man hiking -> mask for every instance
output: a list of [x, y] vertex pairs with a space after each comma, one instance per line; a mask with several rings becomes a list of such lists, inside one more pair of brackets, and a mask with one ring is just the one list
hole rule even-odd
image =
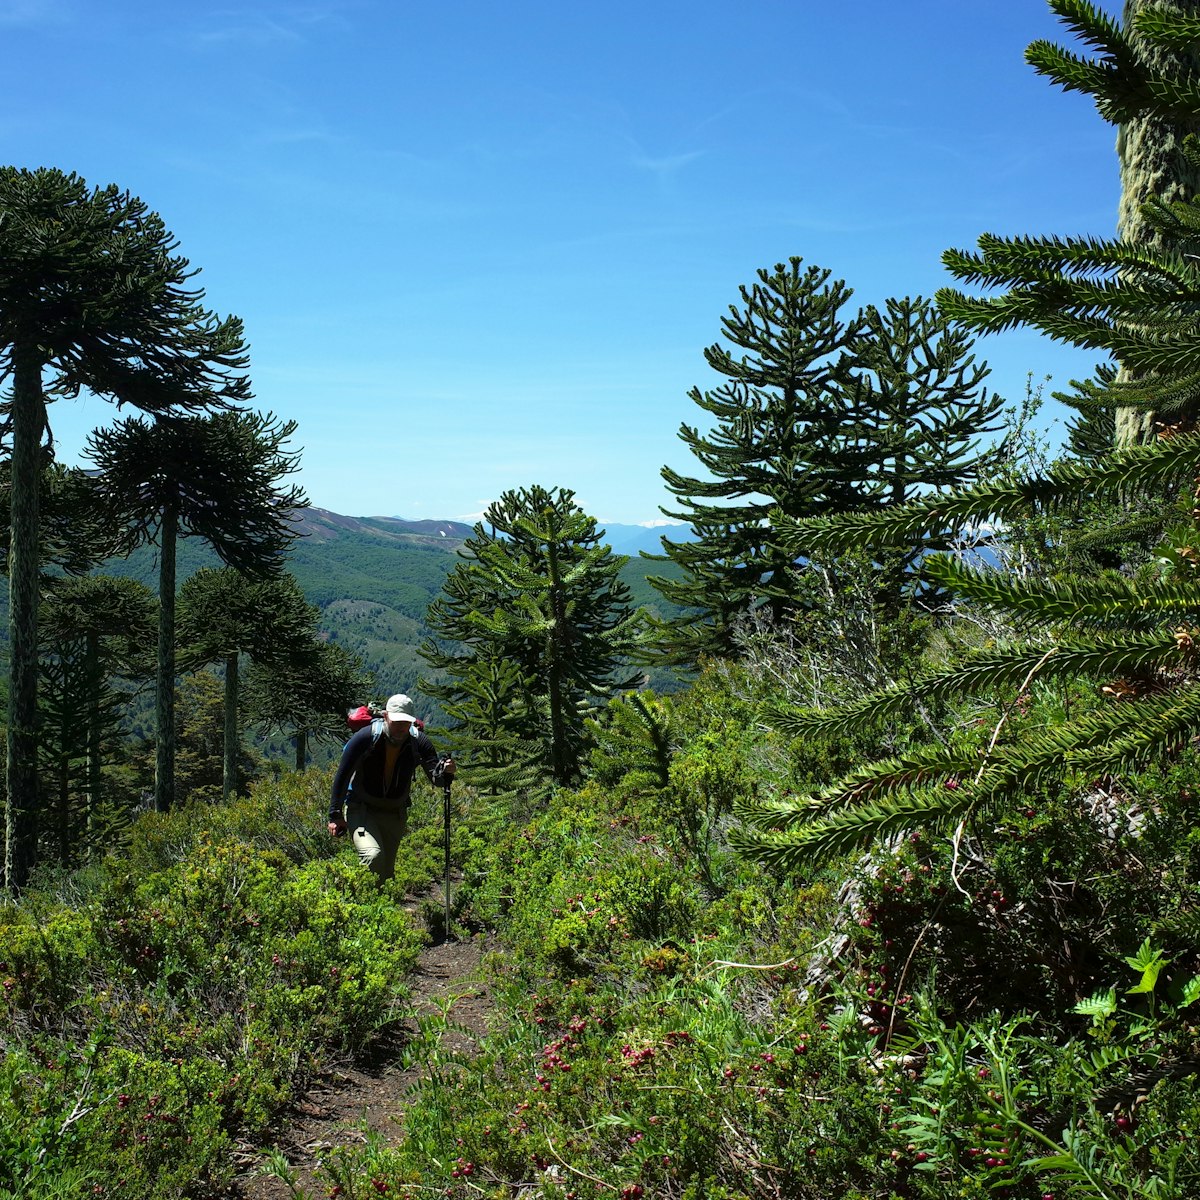
[[392, 878], [399, 844], [406, 832], [412, 782], [419, 764], [432, 783], [453, 778], [456, 764], [447, 756], [438, 779], [439, 758], [432, 743], [419, 727], [412, 699], [401, 693], [388, 698], [383, 717], [357, 731], [346, 744], [333, 781], [328, 822], [329, 833], [340, 837], [349, 827], [356, 852], [380, 881]]

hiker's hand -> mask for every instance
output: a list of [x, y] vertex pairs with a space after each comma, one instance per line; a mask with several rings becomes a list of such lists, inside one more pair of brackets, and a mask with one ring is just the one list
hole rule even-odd
[[443, 763], [442, 772], [443, 777], [447, 779], [452, 779], [456, 772], [456, 764], [452, 758], [448, 754]]
[[331, 835], [335, 837], [343, 835], [347, 827], [345, 820], [341, 819], [328, 821], [328, 829]]

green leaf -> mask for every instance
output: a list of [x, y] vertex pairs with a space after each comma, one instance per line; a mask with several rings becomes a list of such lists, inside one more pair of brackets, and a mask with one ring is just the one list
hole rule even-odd
[[1095, 1020], [1111, 1016], [1116, 1010], [1116, 987], [1109, 989], [1105, 992], [1099, 992], [1077, 1003], [1072, 1010], [1077, 1014], [1091, 1017]]
[[1189, 1006], [1200, 998], [1200, 976], [1194, 976], [1183, 985], [1179, 1005], [1181, 1009]]
[[1126, 957], [1125, 961], [1133, 970], [1141, 972], [1141, 978], [1138, 984], [1128, 989], [1127, 994], [1137, 994], [1153, 992], [1162, 969], [1167, 965], [1168, 960], [1162, 956], [1161, 952], [1153, 947], [1149, 938], [1143, 941], [1136, 955]]

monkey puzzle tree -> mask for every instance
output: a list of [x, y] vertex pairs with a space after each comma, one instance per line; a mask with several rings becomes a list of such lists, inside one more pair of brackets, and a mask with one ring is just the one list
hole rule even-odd
[[505, 658], [477, 656], [470, 671], [458, 676], [455, 697], [444, 701], [444, 712], [456, 725], [446, 739], [455, 756], [470, 766], [470, 782], [477, 792], [494, 800], [513, 800], [538, 794], [541, 776], [539, 744], [526, 742], [524, 732], [537, 723], [528, 708], [527, 697], [531, 690], [516, 663]]
[[[929, 558], [925, 567], [941, 584], [977, 604], [1006, 614], [1025, 636], [979, 650], [909, 681], [828, 710], [774, 708], [769, 719], [794, 736], [861, 729], [901, 712], [914, 701], [984, 694], [1000, 699], [1001, 713], [991, 740], [924, 745], [861, 767], [810, 796], [747, 805], [743, 844], [764, 858], [788, 864], [804, 854], [841, 849], [898, 829], [994, 817], [1041, 780], [1091, 781], [1168, 758], [1200, 735], [1200, 588], [1195, 565], [1200, 559], [1200, 434], [1190, 428], [1200, 392], [1200, 197], [1189, 201], [1149, 202], [1143, 211], [1165, 235], [1159, 248], [1077, 240], [982, 238], [980, 256], [946, 255], [961, 279], [1012, 290], [989, 300], [946, 292], [944, 305], [977, 330], [1027, 323], [1077, 345], [1103, 347], [1142, 374], [1138, 382], [1118, 380], [1109, 370], [1083, 390], [1096, 400], [1170, 412], [1180, 423], [1150, 444], [1127, 444], [1109, 453], [1056, 464], [1043, 474], [910, 502], [888, 512], [781, 523], [781, 535], [795, 553], [835, 553], [843, 547], [920, 547], [923, 553], [944, 549], [955, 528], [974, 522], [998, 523], [1077, 506], [1149, 496], [1164, 510], [1176, 505], [1179, 523], [1157, 552], [1155, 567], [1131, 577], [1111, 572], [1093, 578], [1036, 582], [968, 568], [943, 555]], [[1104, 80], [1105, 102], [1125, 116], [1164, 108], [1200, 119], [1200, 80], [1182, 73], [1132, 85], [1120, 58]], [[1074, 708], [1060, 721], [999, 739], [1012, 698], [1041, 680], [1078, 678], [1098, 680], [1096, 702]], [[1200, 43], [1200, 15], [1163, 7], [1138, 14], [1145, 29], [1168, 44]], [[1095, 13], [1090, 5], [1055, 3], [1055, 9]]]
[[[872, 508], [890, 507], [932, 493], [971, 485], [1003, 452], [1003, 447], [979, 447], [984, 438], [998, 430], [1003, 398], [985, 389], [989, 366], [975, 360], [971, 335], [948, 321], [931, 302], [919, 297], [887, 300], [883, 309], [868, 305], [861, 313], [861, 332], [853, 346], [852, 384], [859, 418], [850, 433], [855, 440], [852, 459], [857, 461], [857, 486]], [[926, 607], [936, 601], [936, 590], [915, 570], [920, 554], [912, 550], [891, 553], [876, 565], [874, 588], [883, 617], [895, 621], [905, 600], [920, 598]]]
[[1058, 340], [1111, 353], [1119, 366], [1115, 388], [1085, 391], [1077, 400], [1100, 411], [1115, 403], [1115, 438], [1118, 445], [1144, 441], [1154, 435], [1155, 425], [1200, 413], [1196, 370], [1174, 378], [1168, 388], [1136, 334], [1144, 312], [1191, 304], [1179, 275], [1180, 263], [1163, 210], [1200, 192], [1200, 158], [1186, 146], [1200, 128], [1200, 12], [1194, 0], [1126, 0], [1120, 23], [1086, 0], [1049, 0], [1049, 7], [1097, 57], [1084, 56], [1042, 39], [1029, 45], [1026, 61], [1064, 89], [1091, 95], [1102, 118], [1118, 127], [1121, 192], [1116, 241], [1090, 238], [1001, 238], [989, 233], [980, 237], [978, 257], [951, 250], [943, 257], [953, 273], [965, 282], [1010, 287], [1008, 295], [981, 302], [946, 289], [938, 298], [944, 309], [976, 331], [1006, 328], [1019, 322], [1036, 325]]
[[185, 581], [180, 592], [180, 666], [188, 672], [213, 663], [224, 668], [224, 759], [223, 796], [227, 801], [237, 790], [237, 763], [240, 746], [240, 660], [243, 655], [260, 664], [283, 666], [300, 661], [311, 650], [317, 610], [308, 604], [296, 579], [286, 572], [273, 577], [255, 577], [229, 567], [202, 569]]
[[134, 417], [92, 434], [86, 452], [100, 470], [95, 482], [96, 495], [112, 523], [129, 528], [137, 538], [158, 545], [160, 606], [156, 695], [156, 743], [155, 808], [168, 811], [174, 803], [174, 725], [176, 553], [178, 537], [200, 537], [233, 569], [267, 575], [280, 569], [281, 556], [295, 535], [294, 512], [308, 503], [299, 486], [284, 487], [282, 479], [297, 469], [299, 455], [283, 448], [296, 431], [295, 421], [279, 421], [271, 414], [242, 411], [199, 417], [166, 417], [152, 422]]
[[84, 391], [150, 412], [168, 412], [234, 403], [247, 396], [245, 344], [238, 319], [220, 320], [202, 306], [203, 292], [186, 286], [194, 274], [160, 219], [138, 199], [115, 187], [91, 188], [78, 176], [51, 169], [30, 170], [0, 167], [0, 372], [10, 392], [12, 495], [9, 550], [10, 634], [6, 883], [12, 889], [23, 887], [34, 861], [37, 802], [37, 646], [39, 490], [43, 436], [49, 433], [48, 402]]
[[[84, 574], [100, 565], [105, 559], [126, 553], [132, 544], [122, 530], [112, 528], [98, 504], [92, 480], [85, 471], [52, 461], [48, 447], [43, 449], [43, 465], [39, 480], [39, 558], [43, 587], [47, 579], [65, 574], [75, 576]], [[0, 558], [7, 562], [9, 546], [9, 520], [12, 497], [11, 460], [5, 459], [0, 464]]]
[[[511, 732], [515, 750], [508, 762], [519, 761], [515, 739], [520, 735], [540, 745], [553, 782], [564, 786], [577, 777], [585, 734], [584, 721], [590, 706], [635, 682], [625, 676], [623, 663], [637, 642], [640, 621], [626, 586], [617, 578], [623, 561], [602, 540], [595, 521], [575, 504], [573, 491], [534, 486], [504, 493], [486, 512], [458, 553], [463, 559], [446, 580], [444, 594], [431, 605], [426, 622], [443, 643], [431, 639], [422, 646], [422, 657], [443, 674], [444, 682], [422, 680], [422, 689], [448, 705], [459, 705], [460, 717], [470, 723], [467, 704], [479, 681], [501, 659], [515, 665], [521, 678], [506, 682], [525, 693], [512, 695], [513, 713], [523, 710], [529, 718]], [[493, 742], [498, 731], [490, 719], [472, 731]]]
[[851, 347], [862, 331], [859, 319], [842, 313], [852, 294], [843, 281], [830, 281], [830, 272], [794, 257], [771, 270], [759, 269], [757, 283], [739, 288], [742, 303], [720, 321], [728, 346], [716, 343], [704, 350], [705, 361], [726, 380], [712, 391], [693, 388], [688, 397], [713, 420], [711, 432], [683, 423], [678, 434], [705, 472], [706, 478], [687, 476], [664, 466], [662, 476], [681, 508], [665, 515], [688, 522], [697, 535], [696, 541], [675, 543], [663, 538], [664, 557], [682, 569], [679, 578], [650, 577], [665, 598], [690, 612], [659, 626], [658, 653], [667, 661], [689, 664], [701, 653], [729, 653], [736, 619], [762, 604], [777, 619], [797, 606], [794, 560], [772, 537], [769, 516], [775, 508], [794, 518], [859, 506], [863, 499], [852, 483], [851, 464], [838, 457], [856, 415], [846, 386]]
[[78, 865], [78, 856], [72, 854], [74, 817], [80, 814], [86, 834], [83, 843], [87, 854], [97, 850], [98, 817], [105, 807], [101, 774], [106, 746], [120, 737], [119, 714], [129, 696], [113, 687], [113, 679], [137, 680], [149, 678], [153, 670], [152, 641], [156, 624], [156, 606], [152, 592], [136, 580], [95, 575], [54, 580], [44, 600], [39, 625], [42, 637], [46, 685], [43, 690], [42, 755], [56, 795], [44, 798], [47, 811], [57, 805], [59, 858], [64, 867]]
[[359, 697], [369, 693], [375, 684], [358, 657], [336, 643], [323, 640], [316, 629], [316, 608], [310, 609], [312, 624], [307, 637], [286, 657], [251, 663], [245, 683], [245, 708], [250, 722], [263, 729], [295, 737], [295, 770], [305, 770], [310, 734], [331, 741], [345, 741], [347, 712]]
[[[1002, 729], [1013, 698], [1036, 683], [1085, 677], [1097, 680], [1109, 700], [1083, 707], [1061, 723], [986, 745], [963, 737], [916, 748], [858, 768], [811, 795], [746, 806], [741, 812], [750, 829], [741, 842], [761, 856], [788, 864], [807, 854], [844, 850], [881, 834], [925, 824], [939, 829], [970, 816], [993, 817], [1006, 803], [1046, 778], [1091, 779], [1147, 764], [1200, 732], [1200, 676], [1196, 671], [1200, 591], [1191, 562], [1200, 543], [1200, 528], [1193, 523], [1191, 538], [1171, 555], [1171, 570], [1156, 579], [1130, 580], [1112, 573], [1097, 579], [1039, 582], [966, 567], [944, 553], [928, 557], [923, 569], [944, 587], [972, 603], [1008, 614], [1020, 635], [830, 709], [770, 706], [766, 720], [793, 737], [861, 732], [925, 704], [975, 695], [997, 697]], [[926, 553], [945, 544], [943, 533], [969, 523], [1004, 521], [1009, 516], [1065, 510], [1075, 504], [1137, 491], [1171, 491], [1200, 474], [1200, 435], [1192, 433], [1157, 444], [1124, 448], [1096, 466], [1063, 462], [1043, 475], [911, 503], [884, 514], [856, 515], [788, 525], [782, 535], [798, 552], [835, 553], [848, 546], [922, 546]]]
[[[691, 398], [717, 420], [709, 435], [685, 425], [680, 434], [711, 478], [687, 478], [664, 467], [663, 478], [687, 508], [667, 515], [688, 520], [698, 537], [691, 543], [662, 542], [666, 557], [683, 570], [681, 578], [651, 578], [663, 596], [689, 611], [661, 624], [654, 652], [676, 663], [692, 664], [700, 653], [734, 653], [738, 620], [761, 608], [775, 622], [818, 607], [839, 590], [836, 571], [809, 572], [775, 533], [775, 521], [883, 507], [924, 491], [969, 483], [988, 460], [978, 441], [993, 430], [1003, 401], [983, 386], [989, 368], [973, 359], [971, 341], [923, 298], [894, 300], [844, 318], [840, 313], [851, 294], [842, 281], [829, 282], [829, 272], [792, 259], [741, 292], [744, 307], [722, 321], [733, 351], [716, 344], [704, 352], [708, 363], [731, 380], [713, 392], [692, 391]], [[913, 592], [912, 558], [873, 564], [873, 589], [889, 619], [896, 620], [904, 591]]]

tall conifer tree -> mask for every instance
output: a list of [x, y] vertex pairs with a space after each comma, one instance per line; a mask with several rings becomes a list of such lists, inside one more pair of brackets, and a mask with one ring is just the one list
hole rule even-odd
[[660, 626], [660, 654], [669, 661], [691, 665], [699, 654], [731, 651], [736, 619], [762, 604], [778, 619], [797, 604], [792, 560], [771, 535], [770, 515], [774, 509], [796, 518], [858, 506], [862, 498], [851, 481], [850, 464], [839, 457], [846, 429], [856, 418], [845, 386], [852, 347], [862, 331], [859, 319], [842, 313], [852, 294], [843, 281], [830, 279], [830, 272], [795, 257], [771, 270], [759, 269], [757, 283], [739, 288], [741, 302], [720, 322], [727, 345], [716, 343], [704, 350], [705, 359], [726, 381], [712, 391], [693, 388], [688, 397], [711, 418], [711, 430], [683, 423], [678, 434], [705, 472], [705, 477], [688, 476], [664, 466], [661, 475], [680, 506], [663, 512], [692, 526], [696, 541], [676, 543], [663, 538], [664, 556], [683, 570], [679, 578], [651, 577], [655, 587], [672, 603], [692, 610], [687, 617]]
[[289, 655], [251, 663], [244, 688], [246, 713], [251, 724], [268, 731], [294, 737], [296, 771], [306, 768], [310, 734], [325, 741], [345, 741], [346, 714], [357, 698], [370, 692], [374, 686], [373, 678], [364, 668], [360, 658], [335, 642], [325, 641], [316, 630], [317, 610], [311, 608], [311, 628]]
[[[979, 605], [1005, 613], [1030, 636], [987, 647], [834, 710], [774, 708], [768, 718], [794, 736], [853, 731], [893, 717], [919, 698], [924, 701], [984, 693], [1000, 701], [995, 732], [975, 745], [965, 739], [921, 747], [859, 768], [808, 797], [783, 797], [746, 806], [743, 844], [763, 857], [786, 865], [807, 854], [846, 849], [872, 837], [919, 825], [942, 827], [981, 818], [992, 821], [1028, 789], [1055, 778], [1076, 786], [1170, 758], [1200, 736], [1200, 675], [1196, 672], [1200, 597], [1195, 564], [1200, 555], [1200, 511], [1193, 502], [1200, 474], [1200, 433], [1188, 427], [1200, 410], [1200, 324], [1195, 316], [1200, 287], [1200, 196], [1186, 201], [1148, 201], [1143, 213], [1164, 234], [1158, 247], [1086, 240], [981, 238], [978, 257], [952, 252], [946, 258], [961, 279], [1011, 290], [988, 300], [947, 292], [946, 301], [978, 330], [1028, 323], [1076, 345], [1107, 348], [1142, 378], [1123, 382], [1106, 370], [1083, 391], [1094, 402], [1119, 405], [1133, 397], [1141, 411], [1170, 409], [1178, 424], [1151, 443], [1123, 445], [1106, 454], [1055, 463], [1043, 474], [912, 502], [882, 514], [851, 515], [785, 524], [780, 533], [797, 553], [835, 553], [848, 546], [944, 548], [947, 534], [964, 523], [1002, 523], [1148, 495], [1165, 509], [1182, 490], [1193, 498], [1172, 535], [1159, 549], [1154, 573], [1036, 581], [968, 568], [943, 555], [930, 557], [926, 568], [948, 588]], [[1115, 49], [1107, 66], [1079, 66], [1076, 85], [1097, 95], [1104, 115], [1125, 120], [1144, 114], [1200, 120], [1200, 80], [1185, 67], [1149, 79]], [[1009, 715], [1003, 701], [1038, 680], [1095, 679], [1097, 702], [1071, 711], [1061, 722], [998, 737]], [[1200, 45], [1200, 13], [1165, 5], [1137, 11], [1141, 31], [1167, 45]], [[1119, 49], [1119, 31], [1102, 41], [1093, 6], [1062, 1], [1055, 11], [1087, 12], [1077, 28], [1090, 43]]]
[[286, 572], [267, 578], [257, 578], [228, 567], [200, 569], [185, 582], [180, 593], [180, 664], [186, 671], [213, 664], [223, 667], [225, 699], [223, 798], [228, 801], [238, 790], [237, 765], [241, 747], [241, 656], [263, 664], [284, 666], [301, 660], [311, 649], [317, 616], [316, 608], [308, 604], [296, 579]]
[[[862, 477], [855, 481], [865, 498], [862, 508], [883, 508], [902, 504], [919, 496], [972, 485], [1003, 453], [1003, 447], [980, 446], [986, 437], [999, 429], [1004, 399], [984, 386], [990, 369], [974, 357], [971, 335], [947, 321], [929, 301], [919, 298], [888, 299], [882, 309], [867, 305], [861, 316], [861, 333], [854, 344], [852, 376], [858, 419], [852, 431], [857, 443], [847, 458], [857, 463]], [[877, 563], [875, 588], [880, 614], [890, 621], [898, 618], [903, 604], [918, 600], [925, 609], [937, 602], [938, 590], [917, 573], [918, 551], [891, 552]]]
[[[618, 577], [623, 560], [603, 544], [595, 521], [578, 507], [570, 490], [534, 486], [504, 493], [487, 511], [459, 552], [463, 559], [446, 580], [444, 595], [431, 605], [426, 622], [442, 641], [429, 640], [420, 652], [444, 680], [422, 680], [422, 690], [454, 708], [480, 742], [489, 742], [488, 765], [492, 769], [522, 761], [519, 736], [542, 747], [551, 780], [565, 786], [577, 778], [585, 736], [584, 720], [592, 705], [634, 682], [625, 673], [624, 662], [636, 643], [640, 621], [626, 586]], [[519, 729], [499, 730], [489, 714], [475, 726], [468, 704], [483, 676], [489, 676], [497, 659], [516, 666], [524, 696], [514, 696], [510, 715], [527, 714]], [[505, 764], [492, 752], [500, 732], [513, 738], [513, 753]]]
[[[842, 281], [829, 283], [829, 272], [793, 259], [741, 291], [743, 306], [722, 321], [727, 339], [742, 355], [716, 344], [704, 352], [709, 363], [731, 381], [712, 392], [691, 391], [691, 399], [717, 419], [711, 434], [683, 425], [680, 435], [712, 478], [690, 478], [664, 467], [663, 478], [685, 507], [667, 514], [688, 521], [698, 538], [692, 542], [662, 541], [666, 557], [682, 570], [679, 578], [651, 578], [664, 597], [690, 611], [660, 625], [655, 655], [688, 665], [701, 653], [725, 654], [735, 650], [737, 623], [753, 610], [762, 609], [776, 622], [823, 603], [829, 584], [817, 586], [776, 532], [776, 523], [898, 504], [916, 494], [972, 482], [992, 454], [979, 449], [980, 438], [993, 431], [1003, 401], [983, 386], [989, 368], [975, 361], [969, 337], [953, 328], [931, 303], [920, 298], [897, 300], [844, 317], [842, 311], [851, 294]], [[882, 611], [895, 619], [905, 594], [914, 596], [913, 556], [894, 557], [874, 567]]]
[[101, 470], [95, 481], [96, 496], [113, 525], [126, 527], [136, 539], [156, 544], [159, 551], [159, 618], [156, 696], [156, 810], [168, 811], [174, 804], [176, 551], [178, 538], [192, 536], [205, 540], [225, 563], [244, 572], [269, 575], [281, 569], [283, 553], [295, 535], [294, 512], [308, 503], [301, 488], [282, 481], [297, 469], [299, 454], [284, 448], [297, 429], [295, 422], [278, 420], [272, 415], [244, 411], [150, 421], [134, 417], [92, 434], [87, 453]]
[[960, 281], [1010, 287], [1009, 294], [978, 303], [949, 289], [937, 296], [945, 309], [975, 329], [1002, 329], [1019, 322], [1035, 324], [1059, 340], [1111, 353], [1116, 362], [1115, 386], [1100, 397], [1094, 387], [1064, 401], [1078, 400], [1112, 424], [1117, 445], [1147, 442], [1158, 425], [1200, 413], [1197, 384], [1178, 379], [1168, 393], [1160, 389], [1159, 367], [1149, 360], [1137, 334], [1148, 306], [1162, 308], [1183, 297], [1177, 255], [1171, 252], [1172, 237], [1163, 220], [1163, 207], [1190, 200], [1200, 189], [1200, 158], [1187, 149], [1188, 135], [1200, 132], [1196, 103], [1200, 94], [1200, 41], [1196, 0], [1126, 0], [1121, 23], [1087, 0], [1049, 0], [1050, 8], [1093, 54], [1081, 54], [1047, 41], [1032, 42], [1025, 60], [1064, 89], [1092, 96], [1099, 114], [1117, 128], [1117, 152], [1122, 174], [1116, 241], [1087, 238], [980, 238], [978, 257], [951, 250], [943, 258]]
[[240, 321], [219, 319], [201, 306], [203, 292], [186, 286], [194, 274], [159, 217], [138, 199], [114, 187], [93, 189], [77, 176], [50, 169], [29, 170], [0, 167], [0, 375], [9, 387], [12, 476], [9, 559], [10, 641], [5, 872], [8, 888], [18, 889], [26, 883], [36, 855], [37, 753], [39, 482], [50, 400], [86, 391], [151, 412], [195, 410], [238, 402], [247, 395], [246, 357]]
[[99, 850], [102, 837], [100, 814], [120, 811], [104, 793], [102, 769], [115, 741], [121, 737], [119, 716], [129, 701], [129, 691], [115, 688], [115, 680], [142, 683], [153, 675], [153, 637], [157, 623], [156, 603], [150, 590], [136, 580], [99, 575], [54, 580], [44, 600], [39, 626], [43, 645], [44, 692], [42, 754], [46, 777], [55, 787], [54, 805], [47, 796], [46, 810], [57, 809], [59, 861], [69, 868]]

